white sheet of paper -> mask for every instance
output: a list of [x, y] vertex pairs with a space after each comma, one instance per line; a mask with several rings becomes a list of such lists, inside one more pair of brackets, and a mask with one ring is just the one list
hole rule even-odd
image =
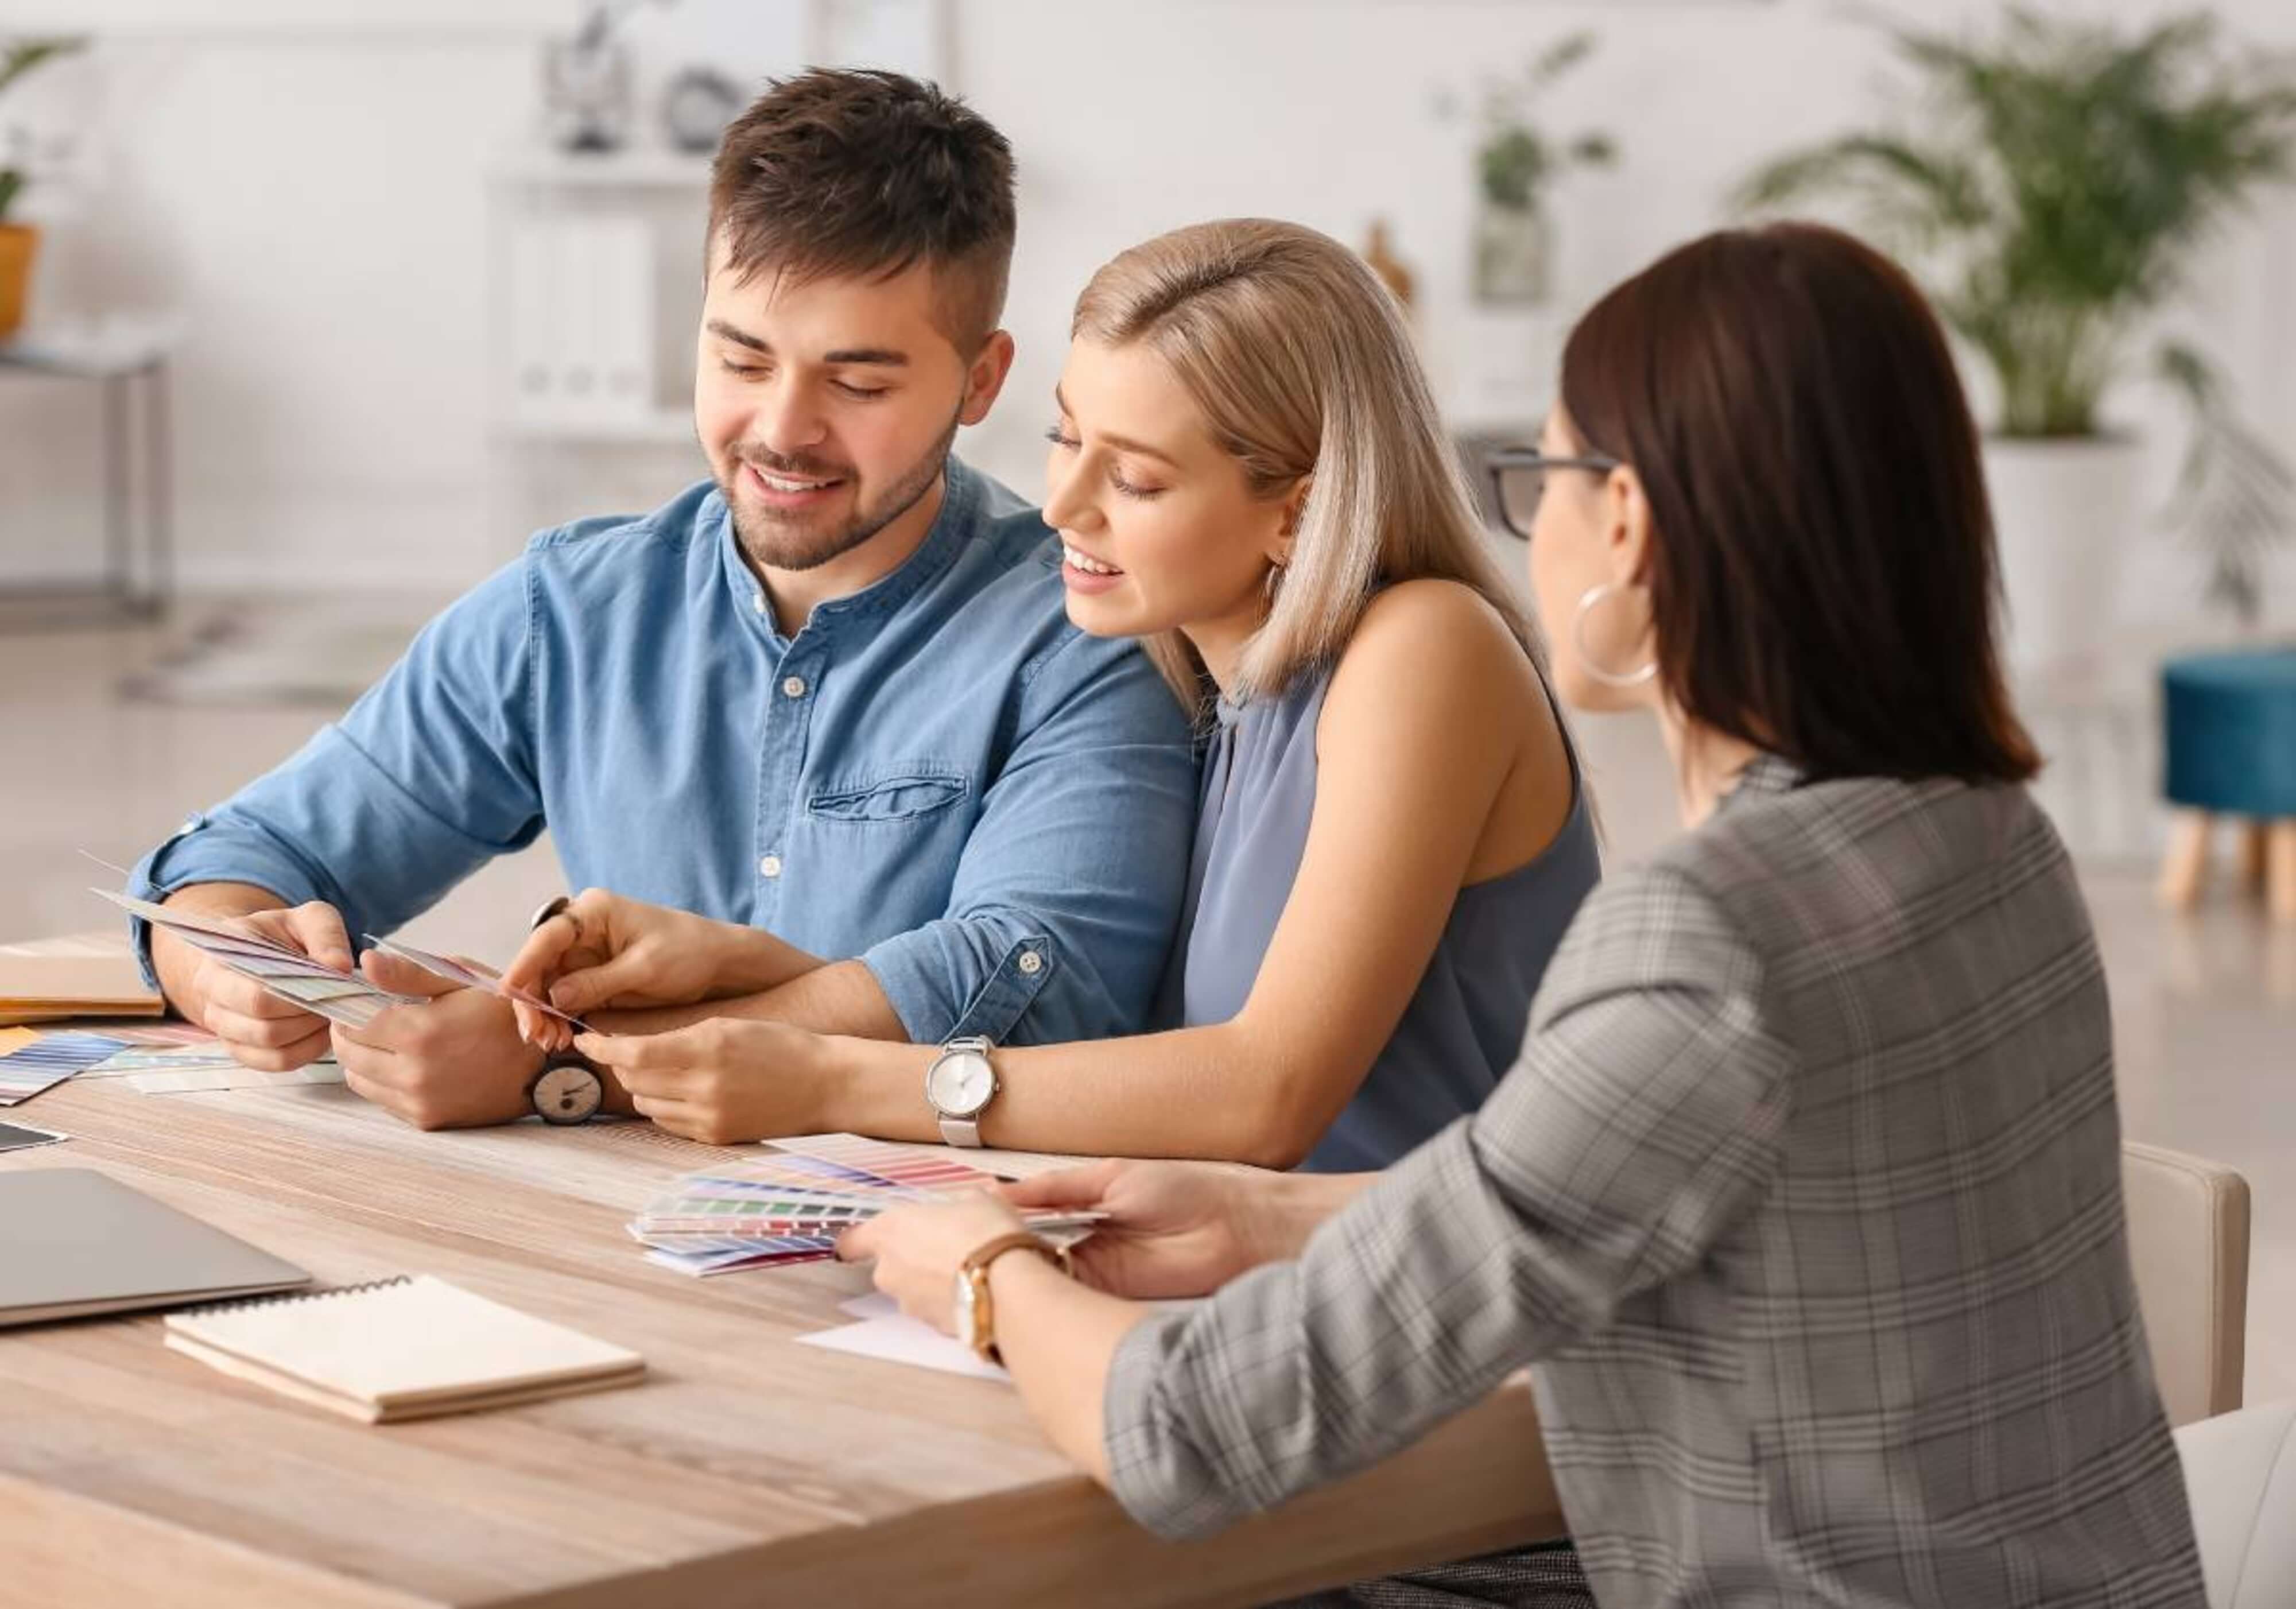
[[801, 1343], [856, 1355], [1010, 1383], [1010, 1375], [1004, 1369], [984, 1362], [966, 1345], [921, 1321], [902, 1314], [890, 1297], [874, 1292], [840, 1303], [840, 1309], [859, 1322], [795, 1338]]
[[339, 1064], [331, 1062], [312, 1063], [290, 1071], [274, 1072], [240, 1067], [144, 1072], [127, 1074], [127, 1082], [138, 1094], [171, 1095], [248, 1088], [266, 1088], [300, 1085], [342, 1084], [345, 1079]]

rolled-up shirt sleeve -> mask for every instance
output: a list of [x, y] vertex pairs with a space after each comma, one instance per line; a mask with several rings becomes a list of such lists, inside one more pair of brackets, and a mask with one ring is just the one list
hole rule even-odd
[[1136, 646], [1073, 634], [1029, 671], [1021, 701], [1021, 735], [988, 790], [955, 876], [946, 915], [871, 946], [862, 956], [914, 1043], [978, 1033], [999, 1043], [1053, 1043], [1141, 1031], [1146, 1021], [1185, 896], [1196, 809], [1196, 764], [1185, 713], [1150, 661]]
[[1681, 874], [1656, 868], [1620, 875], [1593, 894], [1553, 963], [1520, 1058], [1484, 1106], [1398, 1163], [1314, 1234], [1298, 1260], [1257, 1268], [1193, 1310], [1144, 1321], [1119, 1345], [1104, 1396], [1104, 1433], [1115, 1496], [1139, 1523], [1168, 1537], [1200, 1535], [1379, 1460], [1482, 1398], [1511, 1372], [1605, 1327], [1620, 1303], [1693, 1265], [1768, 1189], [1789, 1106], [1791, 1053], [1764, 1028], [1759, 957]]
[[[290, 905], [317, 899], [338, 907], [353, 939], [364, 932], [387, 933], [422, 911], [485, 859], [529, 844], [543, 826], [533, 751], [535, 683], [531, 668], [527, 565], [521, 559], [456, 602], [423, 629], [401, 660], [339, 721], [324, 726], [296, 754], [214, 809], [195, 814], [135, 867], [130, 891], [156, 901], [190, 884], [226, 882], [262, 886]], [[134, 937], [149, 977], [148, 931], [137, 922]]]

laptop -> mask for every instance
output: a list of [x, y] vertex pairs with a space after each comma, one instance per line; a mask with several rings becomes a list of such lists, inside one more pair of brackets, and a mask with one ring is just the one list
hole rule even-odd
[[185, 1304], [297, 1289], [311, 1284], [312, 1275], [90, 1169], [58, 1168], [0, 1171], [0, 1328], [53, 1320]]

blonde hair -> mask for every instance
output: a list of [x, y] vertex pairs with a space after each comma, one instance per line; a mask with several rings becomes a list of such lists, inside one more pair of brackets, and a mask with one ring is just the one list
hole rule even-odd
[[[1238, 461], [1255, 496], [1278, 497], [1308, 479], [1291, 556], [1265, 621], [1243, 646], [1234, 694], [1240, 699], [1278, 694], [1305, 671], [1335, 662], [1380, 586], [1430, 576], [1466, 584], [1496, 610], [1546, 685], [1546, 656], [1538, 632], [1489, 556], [1476, 508], [1396, 303], [1357, 255], [1319, 232], [1282, 221], [1231, 218], [1180, 228], [1127, 250], [1097, 272], [1078, 300], [1070, 333], [1111, 346], [1140, 345], [1160, 355], [1201, 409], [1218, 444]], [[1209, 702], [1206, 668], [1183, 634], [1171, 630], [1147, 639], [1144, 649], [1184, 702], [1201, 712]]]

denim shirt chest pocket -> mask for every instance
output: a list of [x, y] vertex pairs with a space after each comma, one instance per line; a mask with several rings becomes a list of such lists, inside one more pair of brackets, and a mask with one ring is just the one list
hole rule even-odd
[[807, 800], [807, 813], [815, 823], [861, 825], [893, 825], [916, 822], [947, 812], [971, 796], [972, 778], [961, 768], [943, 762], [914, 761], [884, 764], [874, 777], [842, 779], [822, 785]]

